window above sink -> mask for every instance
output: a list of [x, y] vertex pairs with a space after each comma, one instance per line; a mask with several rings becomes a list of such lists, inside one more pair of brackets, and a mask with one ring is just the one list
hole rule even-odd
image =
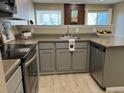
[[37, 10], [36, 13], [37, 24], [40, 25], [61, 25], [61, 11], [59, 10]]
[[112, 13], [112, 9], [111, 8], [107, 10], [87, 10], [86, 17], [86, 25], [110, 25], [111, 23], [111, 19], [112, 15], [111, 17]]

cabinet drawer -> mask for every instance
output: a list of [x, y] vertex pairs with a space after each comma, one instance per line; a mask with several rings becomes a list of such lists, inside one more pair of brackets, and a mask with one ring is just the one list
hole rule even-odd
[[[75, 48], [87, 48], [88, 44], [87, 42], [76, 42], [75, 44]], [[64, 49], [66, 48], [67, 50], [69, 47], [69, 43], [56, 43], [56, 48], [61, 49], [65, 48]]]
[[39, 43], [39, 49], [53, 49], [54, 47], [54, 43]]
[[87, 48], [88, 47], [88, 43], [86, 42], [77, 42], [75, 46], [75, 48]]
[[56, 43], [56, 48], [61, 49], [69, 48], [69, 43]]
[[15, 93], [16, 90], [18, 86], [22, 80], [22, 76], [21, 67], [19, 67], [10, 78], [7, 82], [7, 88], [9, 93]]

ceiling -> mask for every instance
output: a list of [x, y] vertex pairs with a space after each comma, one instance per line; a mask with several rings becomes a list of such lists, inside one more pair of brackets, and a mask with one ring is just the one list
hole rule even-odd
[[79, 4], [112, 4], [117, 3], [123, 0], [32, 0], [33, 2], [38, 3], [66, 3]]

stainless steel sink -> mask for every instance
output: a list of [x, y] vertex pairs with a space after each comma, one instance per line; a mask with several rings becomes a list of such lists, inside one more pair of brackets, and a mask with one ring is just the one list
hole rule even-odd
[[70, 35], [68, 35], [60, 37], [60, 39], [81, 39], [79, 37]]

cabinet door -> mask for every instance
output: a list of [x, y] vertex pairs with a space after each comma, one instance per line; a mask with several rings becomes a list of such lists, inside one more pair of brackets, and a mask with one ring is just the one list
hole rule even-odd
[[54, 49], [50, 49], [52, 50], [40, 50], [40, 70], [41, 74], [43, 72], [54, 72], [55, 70], [55, 53]]
[[21, 6], [23, 2], [20, 0], [16, 0], [17, 13], [12, 16], [17, 17], [21, 17], [22, 15], [22, 11]]
[[70, 71], [72, 69], [71, 64], [71, 54], [68, 49], [58, 49], [56, 53], [57, 61], [57, 71]]
[[[17, 13], [16, 13], [12, 16], [24, 19], [29, 20], [29, 11], [30, 5], [29, 7], [31, 0], [16, 0]], [[32, 9], [32, 11], [33, 11], [33, 10]]]
[[32, 20], [34, 23], [35, 26], [35, 15], [34, 8], [32, 0], [27, 0], [28, 2], [27, 1], [28, 11], [28, 20]]
[[14, 0], [16, 1], [17, 13], [13, 14], [13, 17], [21, 18], [22, 19], [26, 19], [24, 20], [13, 20], [12, 23], [14, 25], [28, 25], [27, 19], [28, 20], [29, 20], [28, 15], [28, 0]]
[[16, 90], [15, 93], [24, 93], [23, 86], [22, 81]]
[[[29, 1], [31, 0], [22, 0], [24, 1], [20, 0], [24, 3], [21, 5], [22, 14], [22, 18], [28, 20], [29, 20], [28, 13]], [[24, 6], [25, 6], [25, 7], [24, 8]]]
[[87, 64], [86, 66], [87, 62], [87, 49], [77, 49], [73, 52], [72, 61], [72, 69], [75, 71], [84, 71], [85, 73], [86, 69]]

